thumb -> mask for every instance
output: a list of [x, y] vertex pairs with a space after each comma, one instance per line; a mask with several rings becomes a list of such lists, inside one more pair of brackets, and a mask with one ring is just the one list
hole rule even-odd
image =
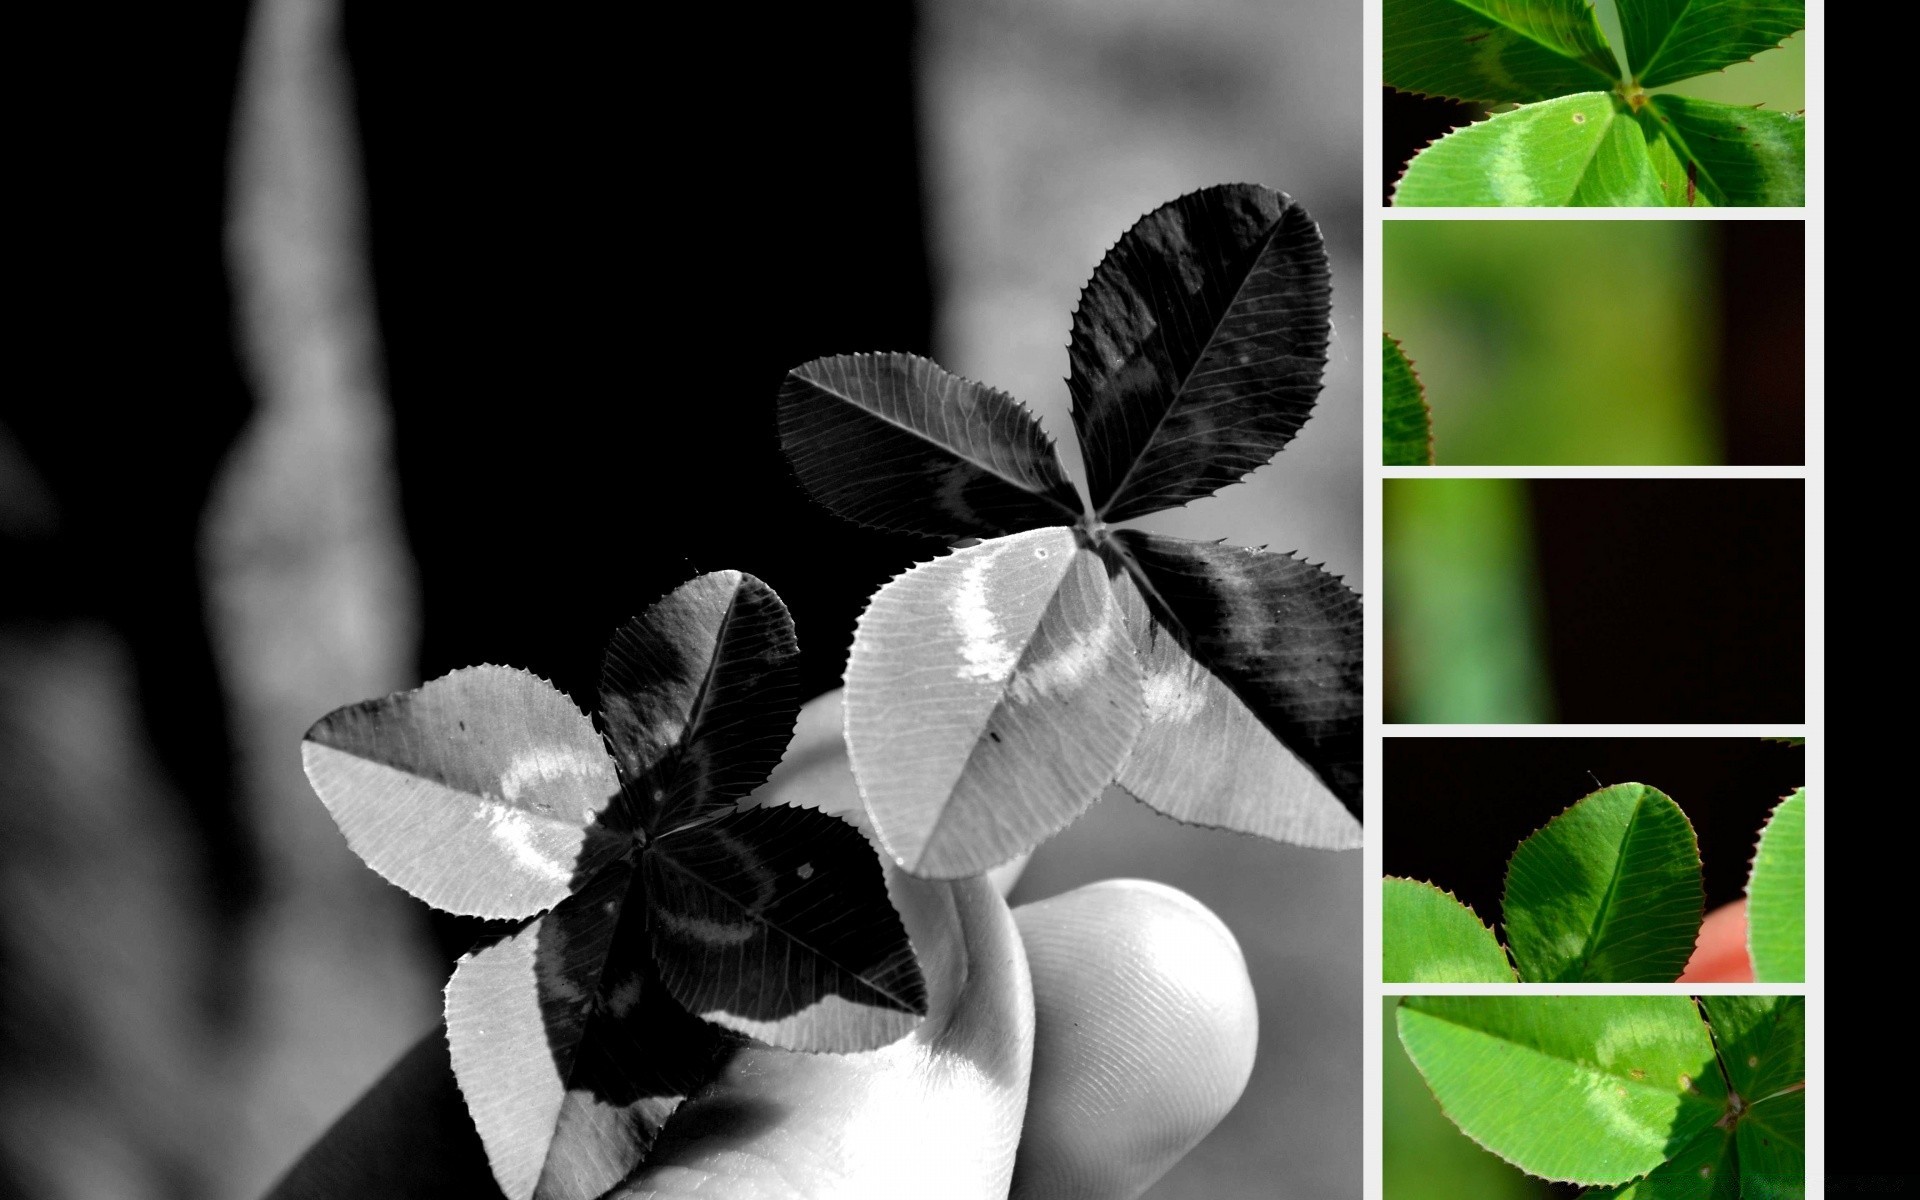
[[889, 886], [929, 979], [929, 1017], [912, 1036], [867, 1053], [809, 1055], [756, 1046], [739, 1052], [719, 1080], [677, 1109], [644, 1167], [615, 1197], [868, 1198], [926, 1197], [930, 1200], [984, 1200], [1006, 1196], [1026, 1103], [1035, 1022], [1026, 959], [1012, 915], [991, 882], [978, 878], [951, 883], [921, 881], [890, 870]]

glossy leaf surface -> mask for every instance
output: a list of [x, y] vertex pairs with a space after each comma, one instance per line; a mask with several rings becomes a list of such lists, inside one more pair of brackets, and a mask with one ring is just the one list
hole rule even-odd
[[1193, 192], [1144, 216], [1108, 251], [1081, 294], [1071, 333], [1069, 386], [1095, 512], [1113, 523], [1180, 505], [1211, 494], [1261, 466], [1290, 441], [1308, 417], [1320, 390], [1330, 328], [1330, 275], [1322, 236], [1304, 209], [1280, 192], [1240, 183]]
[[911, 569], [879, 590], [860, 620], [848, 667], [845, 703], [849, 752], [869, 813], [886, 848], [905, 869], [926, 877], [953, 878], [979, 873], [1031, 848], [1089, 806], [1113, 777], [1139, 734], [1143, 709], [1140, 668], [1099, 557], [1079, 546], [1074, 532], [1056, 527], [989, 540]]
[[524, 671], [486, 665], [452, 672], [418, 689], [338, 709], [310, 728], [301, 747], [307, 777], [357, 854], [385, 878], [439, 909], [482, 917], [522, 917], [551, 906], [571, 892], [583, 855], [597, 856], [602, 848], [596, 837], [590, 854], [588, 829], [619, 791], [614, 769], [590, 720], [553, 686]]
[[1621, 1184], [1654, 1170], [1715, 1124], [1723, 1112], [1725, 1095], [1708, 1030], [1690, 998], [1682, 996], [1408, 997], [1396, 1011], [1400, 1038], [1447, 1115], [1473, 1139], [1529, 1173], [1584, 1184]]
[[1359, 598], [1339, 579], [1315, 565], [1283, 553], [1168, 537], [1137, 530], [1120, 530], [1112, 542], [1160, 622], [1178, 637], [1184, 649], [1229, 687], [1288, 750], [1311, 767], [1330, 790], [1356, 815], [1360, 806], [1361, 614]]
[[949, 373], [922, 357], [898, 353], [847, 355], [813, 360], [789, 372], [779, 394], [780, 435], [786, 455], [812, 497], [844, 518], [878, 529], [950, 537], [991, 536], [1074, 521], [1081, 506], [1051, 443], [1029, 411], [1009, 395]]
[[1697, 841], [1686, 817], [1666, 794], [1641, 784], [1621, 784], [1588, 795], [1522, 842], [1510, 861], [1503, 900], [1503, 925], [1522, 977], [1532, 982], [1673, 982], [1692, 952], [1705, 905]]
[[1110, 579], [1142, 665], [1145, 714], [1141, 732], [1116, 781], [1133, 796], [1166, 815], [1188, 823], [1255, 834], [1296, 845], [1329, 849], [1358, 848], [1361, 838], [1361, 824], [1315, 772], [1282, 743], [1233, 689], [1189, 652], [1178, 634], [1154, 616], [1131, 576], [1122, 571]]
[[1451, 131], [1415, 156], [1396, 186], [1393, 199], [1396, 206], [1664, 206], [1685, 203], [1686, 197], [1666, 187], [1648, 150], [1647, 131], [1619, 99], [1608, 92], [1588, 91], [1524, 106]]

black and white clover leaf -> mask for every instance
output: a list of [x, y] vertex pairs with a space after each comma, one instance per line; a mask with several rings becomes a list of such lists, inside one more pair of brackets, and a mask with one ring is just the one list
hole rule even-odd
[[355, 852], [380, 875], [437, 908], [470, 916], [519, 918], [550, 907], [571, 892], [576, 873], [618, 849], [589, 830], [618, 791], [618, 781], [592, 722], [558, 690], [529, 672], [482, 665], [453, 672], [414, 690], [337, 709], [306, 733], [301, 752], [307, 776]]
[[1190, 722], [1192, 696], [1181, 702], [1166, 694], [1150, 696], [1148, 725], [1160, 725], [1168, 761], [1149, 765], [1137, 752], [1119, 782], [1150, 805], [1196, 823], [1260, 832], [1310, 846], [1345, 848], [1359, 845], [1361, 790], [1362, 613], [1359, 597], [1336, 576], [1291, 555], [1265, 550], [1194, 541], [1129, 529], [1116, 531], [1109, 544], [1146, 599], [1154, 625], [1147, 635], [1150, 667], [1170, 657], [1173, 644], [1212, 674], [1289, 755], [1309, 767], [1318, 785], [1279, 793], [1274, 780], [1200, 795], [1181, 783], [1229, 745], [1217, 732], [1240, 727], [1240, 718], [1226, 702], [1206, 709], [1206, 721], [1217, 731], [1213, 738], [1184, 737], [1163, 727]]
[[1110, 580], [1142, 664], [1145, 714], [1140, 736], [1115, 781], [1130, 794], [1165, 815], [1187, 823], [1251, 833], [1311, 848], [1346, 849], [1360, 845], [1361, 825], [1313, 770], [1266, 727], [1243, 699], [1187, 649], [1180, 636], [1154, 617], [1134, 578], [1122, 571]]
[[1140, 730], [1143, 704], [1140, 670], [1100, 558], [1066, 528], [1050, 528], [992, 539], [913, 568], [878, 591], [858, 623], [846, 677], [845, 708], [850, 756], [871, 818], [886, 849], [908, 870], [924, 877], [955, 878], [979, 873], [1030, 849], [1090, 806], [1117, 771]]
[[1072, 324], [1068, 383], [1096, 516], [1109, 523], [1142, 516], [1210, 495], [1266, 463], [1299, 432], [1320, 391], [1330, 329], [1331, 283], [1323, 239], [1306, 211], [1281, 192], [1237, 183], [1197, 191], [1154, 210], [1130, 228], [1106, 254], [1083, 291]]
[[626, 819], [659, 831], [724, 810], [763, 782], [785, 750], [799, 709], [797, 645], [791, 619], [774, 590], [756, 578], [736, 572], [716, 572], [699, 577], [665, 597], [613, 635], [604, 659], [600, 692], [602, 719], [633, 812]]
[[626, 903], [635, 875], [624, 862], [539, 919], [461, 959], [446, 990], [446, 1024], [453, 1069], [499, 1185], [508, 1196], [590, 1200], [618, 1182], [645, 1154], [681, 1097], [704, 1085], [738, 1039], [685, 1012], [662, 988], [645, 949], [644, 905]]
[[[732, 803], [763, 783], [780, 757], [795, 721], [793, 626], [778, 596], [753, 576], [724, 571], [697, 578], [657, 603], [613, 638], [602, 679], [609, 750], [565, 696], [528, 674], [493, 667], [455, 673], [413, 693], [336, 712], [308, 740], [308, 771], [358, 848], [430, 899], [452, 897], [468, 911], [552, 909], [463, 960], [446, 990], [447, 1031], [455, 1074], [501, 1186], [513, 1200], [600, 1196], [635, 1167], [679, 1098], [705, 1081], [744, 1031], [785, 1049], [863, 1051], [899, 1038], [926, 1012], [925, 985], [871, 847], [845, 821], [816, 811], [762, 807], [741, 813]], [[449, 888], [444, 876], [477, 867], [467, 892]], [[528, 878], [549, 883], [529, 901]], [[566, 823], [571, 841], [548, 828]]]
[[902, 928], [893, 908], [884, 902], [884, 878], [870, 843], [854, 827], [817, 811], [779, 807], [756, 809], [666, 836], [645, 858], [654, 961], [668, 989], [684, 1008], [728, 1028], [792, 1050], [853, 1050], [884, 1044], [910, 1033], [927, 1007], [925, 983], [912, 957], [901, 953]]
[[778, 399], [781, 440], [792, 467], [811, 496], [843, 518], [878, 529], [955, 538], [998, 535], [1078, 521], [1082, 507], [1050, 440], [1022, 403], [1007, 394], [947, 372], [927, 359], [903, 353], [846, 355], [813, 360], [789, 372]]

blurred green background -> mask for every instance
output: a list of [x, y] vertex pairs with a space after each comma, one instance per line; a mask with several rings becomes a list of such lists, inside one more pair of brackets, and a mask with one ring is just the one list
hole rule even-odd
[[1383, 1195], [1386, 1200], [1548, 1200], [1559, 1195], [1551, 1184], [1528, 1176], [1474, 1143], [1446, 1118], [1403, 1049], [1396, 1032], [1394, 1010], [1399, 1000], [1390, 996], [1382, 1001], [1382, 1083]]
[[1713, 388], [1719, 300], [1712, 230], [1694, 222], [1392, 221], [1383, 227], [1384, 329], [1401, 342], [1423, 383], [1433, 416], [1436, 461], [1441, 464], [1716, 464], [1725, 461]]

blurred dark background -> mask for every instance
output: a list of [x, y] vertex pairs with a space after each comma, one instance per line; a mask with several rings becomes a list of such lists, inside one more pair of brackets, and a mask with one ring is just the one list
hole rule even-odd
[[1507, 864], [1519, 843], [1577, 801], [1604, 786], [1638, 781], [1667, 793], [1688, 816], [1699, 842], [1708, 910], [1742, 897], [1759, 833], [1773, 807], [1806, 781], [1805, 749], [1755, 738], [1632, 737], [1610, 738], [1516, 737], [1460, 738], [1397, 737], [1384, 739], [1382, 781], [1385, 810], [1382, 856], [1384, 874], [1432, 882], [1451, 891], [1491, 925], [1498, 925]]
[[1414, 362], [1431, 408], [1436, 463], [1442, 464], [1799, 465], [1805, 458], [1806, 225], [1801, 221], [1394, 221], [1383, 226], [1383, 322]]
[[1383, 482], [1386, 656], [1385, 719], [1389, 722], [1743, 722], [1793, 724], [1806, 719], [1804, 483], [1795, 479], [1398, 479]]
[[[1335, 0], [1193, 4], [859, 4], [790, 13], [682, 10], [669, 26], [635, 17], [541, 17], [491, 4], [450, 12], [325, 0], [265, 0], [115, 16], [38, 11], [24, 37], [67, 69], [58, 127], [30, 132], [49, 167], [29, 200], [47, 265], [22, 341], [59, 367], [52, 385], [13, 389], [0, 416], [0, 523], [9, 587], [0, 590], [0, 1059], [0, 1194], [92, 1198], [254, 1196], [437, 1016], [440, 983], [470, 933], [384, 886], [351, 855], [299, 774], [299, 735], [328, 709], [482, 660], [530, 667], [591, 707], [601, 645], [615, 626], [693, 572], [732, 566], [767, 578], [794, 609], [814, 691], [834, 684], [855, 614], [877, 583], [940, 548], [856, 531], [813, 509], [790, 482], [772, 436], [771, 399], [783, 370], [814, 355], [866, 349], [918, 350], [1030, 401], [1074, 462], [1063, 384], [1067, 322], [1081, 282], [1121, 229], [1160, 202], [1209, 183], [1248, 179], [1287, 189], [1322, 220], [1335, 267], [1335, 341], [1322, 408], [1276, 467], [1155, 527], [1302, 550], [1359, 587], [1359, 13]], [[1241, 1107], [1153, 1196], [1354, 1196], [1360, 1180], [1360, 860], [1185, 829], [1112, 798], [1036, 857], [1018, 899], [1121, 873], [1163, 878], [1211, 903], [1243, 939], [1261, 1001], [1262, 1055]]]

